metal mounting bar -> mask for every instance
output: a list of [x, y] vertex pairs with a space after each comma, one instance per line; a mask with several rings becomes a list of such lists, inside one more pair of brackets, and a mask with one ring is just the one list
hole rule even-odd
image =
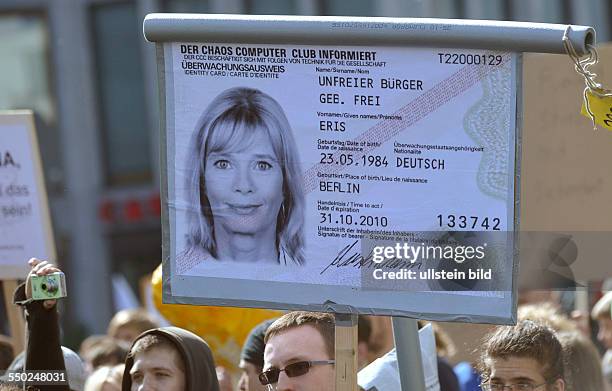
[[[236, 43], [359, 45], [412, 46], [483, 49], [522, 52], [565, 53], [561, 38], [569, 25], [538, 23], [478, 20], [415, 18], [351, 17], [298, 16], [201, 14], [150, 14], [145, 17], [143, 28], [146, 39], [152, 42], [203, 42]], [[588, 54], [588, 45], [595, 45], [595, 31], [592, 27], [571, 25], [568, 36], [579, 55]]]
[[424, 375], [418, 331], [417, 319], [394, 317], [392, 319], [394, 339], [396, 349], [401, 387], [402, 391], [426, 391], [425, 384]]

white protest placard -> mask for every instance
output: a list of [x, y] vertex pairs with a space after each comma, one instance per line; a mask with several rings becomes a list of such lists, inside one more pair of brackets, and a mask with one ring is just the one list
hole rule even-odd
[[33, 114], [29, 111], [0, 111], [0, 280], [25, 278], [30, 269], [27, 263], [28, 258], [35, 257], [55, 262], [55, 249], [37, 139], [35, 129]]
[[[164, 298], [166, 302], [335, 311], [350, 305], [361, 313], [411, 316], [415, 318], [511, 323], [514, 309], [513, 282], [516, 269], [513, 255], [518, 195], [515, 185], [518, 138], [517, 114], [521, 56], [514, 52], [470, 49], [375, 45], [371, 46], [276, 43], [206, 42], [159, 42], [158, 48], [163, 120], [162, 134], [164, 259]], [[453, 238], [456, 233], [486, 233], [475, 238]], [[451, 287], [455, 281], [472, 281], [462, 290]]]

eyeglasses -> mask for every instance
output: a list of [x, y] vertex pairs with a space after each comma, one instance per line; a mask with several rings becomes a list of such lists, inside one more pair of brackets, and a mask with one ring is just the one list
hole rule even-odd
[[548, 382], [536, 385], [528, 383], [521, 383], [511, 384], [507, 385], [499, 383], [485, 383], [481, 384], [482, 391], [505, 391], [506, 389], [509, 391], [533, 391], [538, 388], [545, 385], [549, 384]]
[[278, 382], [279, 374], [284, 371], [288, 377], [294, 377], [301, 376], [309, 372], [310, 368], [314, 365], [326, 365], [335, 364], [335, 360], [321, 360], [319, 361], [302, 361], [293, 363], [288, 365], [283, 369], [273, 368], [263, 372], [259, 376], [259, 380], [262, 385], [269, 385]]

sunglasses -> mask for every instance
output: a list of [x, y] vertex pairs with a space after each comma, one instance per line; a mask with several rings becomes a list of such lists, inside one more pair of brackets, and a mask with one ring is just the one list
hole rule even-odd
[[309, 372], [310, 368], [314, 365], [326, 365], [335, 364], [335, 360], [323, 360], [319, 361], [302, 361], [293, 363], [288, 365], [284, 369], [272, 368], [263, 372], [259, 376], [259, 380], [262, 385], [268, 385], [272, 384], [277, 383], [280, 373], [284, 371], [288, 377], [294, 377], [301, 376]]

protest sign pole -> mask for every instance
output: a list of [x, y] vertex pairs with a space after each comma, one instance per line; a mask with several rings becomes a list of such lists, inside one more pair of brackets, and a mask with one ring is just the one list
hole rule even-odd
[[15, 306], [12, 302], [13, 293], [17, 287], [17, 280], [3, 280], [2, 283], [5, 307], [10, 327], [11, 340], [14, 354], [16, 354], [24, 350], [24, 340], [25, 326], [23, 317], [21, 316], [19, 307]]
[[398, 363], [399, 373], [402, 391], [425, 391], [424, 375], [421, 354], [418, 332], [417, 320], [408, 318], [396, 317], [392, 317], [393, 327], [393, 331]]
[[357, 358], [358, 334], [358, 322], [356, 313], [335, 313], [335, 366], [336, 370], [335, 391], [354, 391], [358, 389], [357, 380], [357, 371], [358, 367]]

